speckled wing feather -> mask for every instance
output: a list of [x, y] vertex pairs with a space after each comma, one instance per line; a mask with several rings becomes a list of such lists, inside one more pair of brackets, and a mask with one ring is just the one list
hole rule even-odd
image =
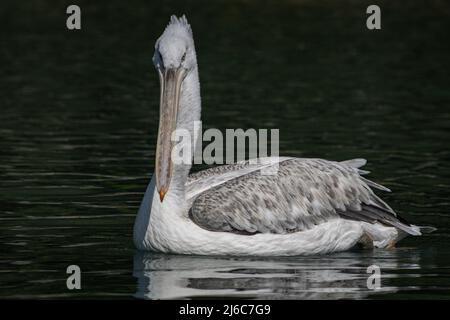
[[238, 163], [223, 165], [214, 167], [191, 174], [188, 176], [188, 180], [186, 186], [187, 199], [191, 200], [201, 193], [226, 182], [232, 179], [241, 177], [245, 175], [268, 167], [294, 158], [290, 157], [266, 157], [252, 160], [239, 161]]
[[[371, 187], [384, 190], [388, 189], [362, 177], [363, 170], [357, 169], [365, 164], [365, 160], [360, 159], [338, 162], [316, 159], [284, 158], [279, 164], [278, 173], [274, 175], [263, 175], [260, 170], [245, 172], [247, 166], [243, 164], [219, 167], [208, 172], [200, 173], [190, 179], [191, 186], [204, 184], [207, 179], [217, 179], [218, 183], [194, 196], [189, 216], [198, 225], [211, 231], [233, 232], [243, 234], [268, 233], [290, 233], [306, 230], [335, 218], [342, 218], [373, 223], [377, 222], [398, 228], [410, 234], [417, 234], [417, 230], [396, 215], [394, 211], [373, 192]], [[223, 179], [223, 175], [232, 171], [240, 173], [229, 179]]]

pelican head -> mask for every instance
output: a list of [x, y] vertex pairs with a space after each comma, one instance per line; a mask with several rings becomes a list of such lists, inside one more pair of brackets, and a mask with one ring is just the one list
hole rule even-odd
[[191, 29], [185, 16], [179, 18], [172, 16], [168, 25], [155, 44], [155, 52], [153, 58], [153, 62], [159, 75], [160, 83], [160, 116], [158, 136], [157, 141], [155, 170], [156, 180], [156, 187], [162, 202], [167, 191], [172, 177], [173, 167], [171, 156], [172, 148], [172, 143], [171, 136], [177, 125], [177, 115], [179, 115], [180, 96], [183, 82], [192, 70], [196, 68], [197, 64], [194, 43]]

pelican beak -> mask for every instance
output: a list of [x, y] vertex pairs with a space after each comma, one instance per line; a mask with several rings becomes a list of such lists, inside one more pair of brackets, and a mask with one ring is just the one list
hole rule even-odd
[[168, 190], [171, 181], [173, 166], [171, 157], [172, 147], [172, 134], [176, 127], [181, 85], [186, 72], [184, 68], [168, 68], [164, 70], [158, 70], [160, 81], [160, 113], [159, 128], [157, 140], [155, 172], [156, 176], [156, 186], [160, 197], [160, 201], [162, 202]]

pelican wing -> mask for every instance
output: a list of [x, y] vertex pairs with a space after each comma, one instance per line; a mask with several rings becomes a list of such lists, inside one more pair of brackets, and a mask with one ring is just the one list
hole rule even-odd
[[[335, 162], [318, 159], [283, 158], [278, 164], [278, 174], [266, 175], [260, 169], [250, 170], [245, 163], [214, 168], [191, 177], [187, 187], [191, 189], [192, 205], [189, 216], [198, 225], [211, 231], [231, 232], [243, 234], [268, 233], [288, 233], [306, 230], [335, 218], [342, 218], [373, 223], [377, 222], [398, 228], [410, 234], [418, 234], [417, 229], [398, 217], [393, 210], [372, 191], [371, 187], [384, 190], [388, 189], [362, 177], [364, 171], [357, 169], [366, 163], [364, 159], [357, 159], [341, 162]], [[205, 189], [205, 185], [212, 186]]]
[[194, 173], [189, 175], [187, 183], [186, 182], [187, 199], [192, 200], [198, 195], [213, 188], [233, 179], [242, 177], [250, 173], [255, 172], [294, 158], [288, 157], [266, 157], [253, 160], [255, 161], [249, 160], [241, 161], [234, 164], [231, 164], [213, 167], [205, 170]]

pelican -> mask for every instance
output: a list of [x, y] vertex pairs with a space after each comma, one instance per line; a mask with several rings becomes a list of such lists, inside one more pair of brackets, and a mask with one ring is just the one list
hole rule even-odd
[[[189, 163], [178, 164], [172, 161], [172, 132], [177, 129], [186, 129], [197, 142], [198, 136], [194, 129], [194, 122], [200, 120], [201, 112], [200, 88], [197, 61], [192, 30], [185, 16], [179, 18], [172, 16], [168, 25], [156, 42], [153, 62], [159, 75], [160, 85], [160, 113], [155, 160], [155, 171], [143, 197], [135, 222], [133, 239], [137, 249], [170, 253], [204, 255], [242, 255], [277, 256], [322, 254], [347, 250], [359, 243], [367, 247], [389, 248], [408, 234], [417, 236], [434, 228], [411, 225], [395, 213], [392, 208], [375, 194], [373, 189], [390, 190], [363, 177], [366, 172], [360, 169], [367, 162], [363, 158], [338, 162], [319, 159], [284, 157], [271, 157], [259, 159], [256, 165], [247, 161], [215, 167], [189, 175], [191, 167]], [[275, 165], [279, 167], [276, 175], [263, 175], [262, 170]]]

